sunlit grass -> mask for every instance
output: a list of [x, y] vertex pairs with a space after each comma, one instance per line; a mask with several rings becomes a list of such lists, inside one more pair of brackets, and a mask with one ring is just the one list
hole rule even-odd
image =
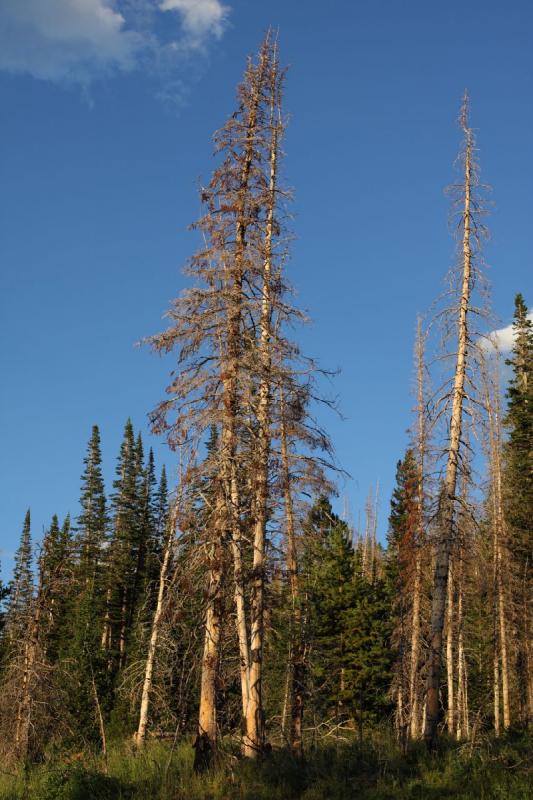
[[189, 741], [183, 741], [172, 747], [166, 743], [150, 742], [139, 754], [130, 742], [112, 745], [106, 765], [100, 754], [74, 753], [59, 762], [52, 759], [33, 768], [26, 777], [12, 768], [0, 773], [0, 800], [340, 800], [434, 800], [439, 797], [460, 800], [530, 800], [532, 776], [531, 737], [516, 736], [498, 741], [486, 739], [474, 746], [444, 741], [438, 754], [428, 755], [421, 745], [413, 746], [404, 757], [386, 737], [362, 746], [342, 744], [309, 752], [304, 763], [297, 763], [286, 750], [274, 750], [269, 757], [255, 763], [242, 761], [232, 752], [223, 753], [220, 764], [209, 773], [198, 776], [193, 773], [193, 751]]

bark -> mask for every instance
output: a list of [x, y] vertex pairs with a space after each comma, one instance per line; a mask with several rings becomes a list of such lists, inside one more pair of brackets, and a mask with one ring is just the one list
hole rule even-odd
[[271, 421], [270, 417], [272, 366], [271, 342], [272, 302], [271, 284], [272, 280], [272, 250], [274, 230], [274, 213], [276, 205], [276, 193], [279, 125], [275, 116], [279, 108], [277, 63], [275, 50], [271, 72], [271, 130], [269, 196], [266, 222], [259, 351], [261, 374], [257, 410], [257, 453], [254, 502], [255, 520], [251, 596], [250, 655], [249, 682], [249, 700], [246, 712], [246, 728], [243, 739], [243, 752], [246, 757], [256, 757], [264, 749], [264, 715], [262, 697], [263, 653], [264, 631], [264, 595], [265, 547], [267, 516], [269, 462], [271, 441]]
[[462, 575], [459, 575], [458, 584], [457, 623], [458, 634], [457, 637], [457, 715], [456, 738], [459, 740], [465, 735], [468, 727], [466, 720], [468, 719], [467, 695], [466, 684], [467, 680], [466, 667], [464, 648], [463, 625], [463, 596]]
[[212, 766], [216, 752], [217, 740], [216, 689], [220, 654], [220, 640], [221, 630], [223, 570], [223, 526], [222, 503], [218, 502], [214, 533], [215, 537], [212, 547], [209, 567], [208, 588], [203, 657], [202, 658], [199, 715], [198, 732], [195, 743], [195, 753], [194, 770], [200, 772]]
[[146, 738], [149, 715], [149, 710], [156, 653], [164, 609], [165, 593], [174, 540], [176, 511], [174, 511], [169, 522], [169, 528], [160, 570], [157, 602], [152, 623], [151, 633], [146, 660], [138, 726], [135, 738], [136, 745], [141, 748]]
[[419, 738], [419, 712], [418, 701], [419, 697], [418, 672], [420, 653], [420, 622], [422, 555], [422, 550], [424, 538], [424, 486], [426, 435], [426, 417], [424, 407], [424, 345], [421, 320], [418, 316], [417, 323], [416, 350], [417, 382], [417, 411], [418, 419], [417, 434], [418, 480], [417, 495], [418, 499], [417, 520], [417, 535], [415, 545], [415, 568], [413, 592], [410, 665], [409, 680], [410, 733], [412, 739]]
[[454, 673], [453, 649], [454, 629], [454, 595], [452, 565], [450, 561], [447, 589], [446, 618], [446, 659], [447, 681], [447, 728], [449, 736], [453, 736], [455, 721]]
[[29, 753], [29, 743], [31, 724], [32, 700], [31, 684], [39, 642], [39, 629], [42, 610], [42, 606], [38, 599], [30, 625], [28, 638], [24, 648], [24, 662], [21, 685], [21, 697], [18, 707], [15, 728], [15, 749], [17, 756], [25, 763]]
[[243, 727], [247, 728], [248, 710], [250, 698], [250, 675], [251, 659], [246, 618], [245, 587], [242, 554], [242, 537], [240, 523], [240, 497], [236, 465], [237, 435], [239, 359], [241, 352], [242, 288], [245, 255], [247, 244], [247, 208], [250, 176], [253, 163], [257, 132], [257, 118], [267, 59], [268, 38], [260, 53], [258, 73], [252, 78], [251, 95], [247, 124], [247, 135], [239, 187], [239, 206], [237, 210], [235, 260], [231, 268], [231, 293], [228, 315], [227, 360], [223, 359], [224, 413], [222, 432], [222, 459], [221, 470], [228, 502], [234, 572], [234, 595], [236, 610], [236, 620], [240, 665], [242, 713]]
[[103, 627], [101, 641], [101, 648], [105, 650], [110, 649], [111, 645], [111, 629], [110, 612], [111, 596], [112, 592], [110, 587], [109, 589], [108, 587], [106, 595], [106, 610], [105, 614]]
[[303, 757], [303, 731], [305, 672], [305, 657], [298, 567], [294, 513], [290, 480], [288, 441], [283, 390], [280, 390], [281, 438], [281, 449], [287, 541], [287, 568], [289, 577], [291, 596], [291, 634], [288, 679], [290, 710], [289, 748], [297, 758]]
[[[498, 632], [495, 638], [495, 658], [500, 660], [502, 667], [497, 669], [501, 676], [501, 689], [503, 712], [503, 726], [506, 731], [511, 725], [510, 713], [509, 674], [507, 644], [507, 618], [503, 575], [505, 566], [502, 551], [506, 536], [506, 526], [503, 505], [502, 470], [501, 456], [502, 450], [502, 440], [499, 389], [499, 371], [496, 367], [494, 375], [490, 376], [486, 359], [482, 358], [482, 375], [484, 384], [485, 402], [488, 423], [489, 459], [491, 478], [494, 582], [495, 586], [497, 626]], [[499, 728], [499, 686], [495, 685], [494, 706], [498, 705], [498, 718], [495, 712], [495, 727]], [[497, 650], [499, 645], [499, 655]]]
[[466, 369], [468, 356], [468, 318], [470, 307], [472, 282], [471, 217], [471, 198], [473, 181], [472, 168], [473, 134], [467, 120], [467, 108], [465, 102], [461, 117], [466, 142], [463, 193], [462, 281], [459, 308], [457, 334], [457, 350], [452, 397], [452, 405], [447, 452], [446, 470], [439, 511], [440, 526], [433, 583], [428, 667], [427, 672], [427, 712], [425, 738], [429, 748], [435, 747], [438, 734], [439, 710], [439, 691], [442, 668], [442, 640], [450, 556], [455, 526], [455, 511], [456, 489], [460, 451]]
[[493, 690], [494, 726], [495, 736], [499, 738], [500, 732], [500, 703], [499, 680], [499, 670], [498, 647], [497, 623], [495, 624], [494, 639], [493, 666]]

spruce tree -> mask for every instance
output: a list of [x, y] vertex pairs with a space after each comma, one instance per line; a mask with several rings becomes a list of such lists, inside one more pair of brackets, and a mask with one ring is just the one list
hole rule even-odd
[[45, 532], [40, 562], [41, 582], [41, 591], [46, 598], [47, 616], [47, 622], [43, 631], [43, 640], [47, 658], [50, 664], [54, 664], [60, 657], [64, 655], [70, 640], [68, 635], [70, 620], [72, 593], [72, 546], [70, 516], [67, 516], [61, 527], [58, 518], [54, 513], [49, 529]]
[[161, 470], [160, 478], [155, 498], [155, 529], [159, 551], [163, 545], [167, 525], [169, 509], [168, 484], [165, 464]]
[[355, 565], [354, 553], [347, 526], [335, 515], [328, 498], [322, 498], [313, 505], [306, 527], [309, 543], [303, 562], [305, 590], [309, 604], [309, 633], [311, 641], [312, 662], [310, 671], [316, 706], [325, 719], [344, 713], [346, 702], [346, 645], [345, 614], [353, 604], [353, 596]]
[[82, 485], [80, 501], [81, 511], [77, 521], [78, 525], [76, 541], [79, 563], [78, 579], [80, 584], [85, 583], [94, 594], [94, 584], [106, 541], [108, 521], [104, 483], [102, 475], [102, 465], [100, 435], [98, 426], [94, 424], [88, 447], [87, 454], [84, 460], [85, 469], [82, 476]]
[[97, 733], [94, 692], [104, 700], [109, 690], [106, 664], [101, 647], [102, 626], [105, 612], [106, 586], [104, 572], [109, 523], [102, 470], [101, 441], [98, 427], [94, 424], [88, 444], [81, 481], [80, 508], [73, 545], [73, 558], [68, 625], [68, 640], [64, 649], [65, 662], [71, 681], [69, 696], [71, 715], [77, 722], [78, 731], [89, 740], [96, 739]]
[[29, 508], [25, 516], [19, 547], [16, 552], [13, 576], [9, 589], [9, 596], [6, 609], [6, 631], [9, 639], [15, 639], [27, 623], [30, 606], [34, 590], [34, 584], [32, 564], [31, 517]]
[[506, 515], [509, 529], [509, 546], [513, 576], [513, 598], [515, 626], [517, 632], [516, 667], [518, 682], [519, 713], [522, 724], [527, 726], [533, 718], [533, 669], [531, 647], [532, 630], [531, 599], [533, 592], [533, 560], [532, 556], [533, 538], [533, 322], [528, 317], [527, 307], [522, 295], [518, 294], [515, 299], [515, 310], [513, 326], [514, 340], [512, 353], [507, 362], [513, 370], [507, 393], [508, 403], [506, 422], [509, 433], [509, 438], [505, 448]]
[[395, 697], [397, 730], [404, 745], [411, 719], [412, 712], [410, 694], [410, 649], [413, 599], [413, 586], [416, 576], [417, 536], [419, 532], [419, 500], [418, 493], [419, 479], [417, 465], [413, 450], [408, 450], [403, 460], [397, 462], [396, 483], [391, 500], [391, 508], [389, 522], [387, 556], [385, 566], [386, 580], [393, 599], [392, 616], [394, 656], [394, 669], [393, 692]]

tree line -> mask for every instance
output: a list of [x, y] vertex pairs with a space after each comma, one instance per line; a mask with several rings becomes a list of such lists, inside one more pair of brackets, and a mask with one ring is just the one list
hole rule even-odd
[[409, 446], [398, 462], [385, 548], [376, 540], [377, 504], [370, 494], [364, 526], [341, 518], [331, 505], [339, 468], [320, 408], [336, 405], [321, 392], [325, 371], [303, 352], [293, 336], [306, 316], [296, 307], [287, 272], [291, 194], [283, 180], [283, 140], [286, 124], [282, 103], [285, 70], [280, 66], [277, 39], [268, 33], [256, 58], [248, 60], [233, 114], [214, 136], [217, 165], [207, 186], [201, 188], [202, 216], [193, 226], [202, 242], [185, 269], [190, 284], [171, 305], [167, 330], [147, 339], [155, 352], [174, 353], [176, 362], [164, 399], [150, 415], [153, 433], [162, 434], [179, 459], [179, 479], [169, 488], [164, 467], [158, 478], [152, 452], [145, 456], [142, 439], [127, 420], [110, 498], [104, 490], [99, 429], [94, 426], [84, 463], [79, 513], [75, 520], [53, 518], [37, 550], [32, 546], [30, 511], [26, 514], [12, 582], [1, 590], [0, 746], [5, 756], [27, 763], [41, 758], [49, 747], [98, 746], [105, 756], [110, 738], [130, 738], [141, 749], [148, 736], [174, 739], [194, 732], [195, 768], [209, 768], [225, 738], [239, 738], [242, 756], [252, 759], [285, 745], [297, 759], [323, 739], [370, 736], [378, 726], [392, 727], [402, 749], [421, 737], [432, 750], [443, 732], [460, 740], [530, 725], [533, 713], [531, 633], [533, 482], [533, 328], [523, 296], [516, 296], [513, 349], [506, 363], [507, 384], [503, 403], [501, 360], [491, 329], [483, 261], [487, 206], [466, 95], [458, 119], [462, 136], [457, 178], [449, 193], [457, 254], [443, 294], [417, 323], [415, 347], [415, 406]]

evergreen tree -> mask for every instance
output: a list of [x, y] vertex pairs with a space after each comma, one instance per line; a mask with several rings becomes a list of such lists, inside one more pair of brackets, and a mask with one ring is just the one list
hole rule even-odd
[[363, 722], [374, 722], [391, 708], [388, 694], [391, 677], [390, 635], [391, 599], [386, 583], [379, 575], [365, 576], [354, 550], [348, 525], [334, 513], [328, 500], [322, 497], [313, 507], [306, 527], [309, 541], [303, 560], [304, 592], [307, 598], [308, 634], [311, 657], [310, 671], [315, 709], [324, 721], [335, 719], [338, 725], [344, 721], [357, 720], [361, 731]]
[[107, 589], [108, 595], [103, 643], [109, 653], [115, 669], [125, 663], [127, 641], [131, 619], [131, 611], [138, 556], [139, 522], [138, 473], [138, 448], [136, 447], [132, 422], [128, 417], [125, 428], [116, 468], [116, 478], [113, 484], [114, 492], [112, 497], [113, 515], [113, 529], [106, 567], [108, 584]]
[[304, 559], [305, 591], [309, 605], [309, 633], [312, 645], [311, 679], [314, 687], [316, 706], [327, 719], [344, 711], [346, 700], [346, 644], [345, 615], [353, 603], [355, 566], [354, 553], [347, 526], [335, 515], [328, 498], [322, 498], [313, 505], [306, 527], [309, 543]]
[[416, 566], [417, 538], [419, 527], [418, 469], [413, 450], [408, 450], [403, 461], [398, 461], [396, 473], [396, 483], [391, 500], [391, 509], [389, 521], [387, 557], [385, 564], [385, 577], [392, 599], [392, 615], [394, 658], [394, 679], [392, 688], [396, 703], [396, 715], [397, 727], [401, 740], [405, 744], [411, 711], [410, 706], [410, 657], [412, 594]]
[[159, 483], [155, 498], [155, 527], [158, 546], [158, 550], [162, 549], [168, 518], [169, 509], [168, 484], [165, 465], [163, 465], [161, 471]]
[[358, 570], [355, 576], [351, 605], [343, 614], [343, 623], [345, 630], [344, 648], [345, 678], [345, 702], [350, 708], [353, 715], [357, 717], [361, 735], [364, 722], [375, 724], [388, 715], [391, 709], [391, 704], [389, 692], [392, 675], [391, 635], [392, 631], [391, 608], [391, 596], [389, 588], [385, 580], [378, 576], [372, 582]]
[[98, 426], [94, 424], [88, 447], [87, 455], [84, 460], [85, 469], [82, 476], [82, 485], [80, 501], [81, 512], [78, 518], [78, 530], [76, 540], [79, 564], [78, 577], [80, 591], [83, 583], [89, 588], [91, 596], [94, 595], [96, 577], [106, 540], [108, 521], [104, 483], [102, 475], [102, 466], [100, 435]]
[[70, 516], [67, 516], [61, 527], [58, 518], [54, 513], [49, 529], [46, 531], [43, 541], [40, 563], [40, 572], [41, 592], [46, 598], [47, 622], [43, 624], [43, 632], [47, 635], [43, 638], [47, 659], [53, 665], [64, 653], [69, 641], [67, 634], [69, 628], [72, 594], [72, 546]]
[[68, 640], [64, 648], [65, 661], [71, 680], [69, 700], [72, 719], [77, 720], [79, 732], [89, 740], [97, 738], [97, 727], [94, 693], [104, 700], [109, 691], [106, 663], [101, 648], [101, 636], [105, 610], [106, 590], [104, 571], [109, 520], [107, 510], [102, 468], [101, 446], [98, 426], [94, 424], [83, 463], [85, 467], [81, 478], [80, 513], [77, 519], [78, 525], [73, 545], [72, 586], [69, 599]]
[[506, 472], [506, 514], [509, 530], [509, 546], [513, 576], [513, 596], [516, 628], [517, 632], [516, 671], [518, 680], [519, 712], [522, 723], [526, 726], [533, 718], [533, 669], [531, 647], [532, 631], [531, 608], [531, 598], [533, 594], [533, 560], [532, 556], [533, 538], [533, 322], [528, 318], [527, 307], [522, 295], [518, 294], [515, 300], [515, 312], [513, 325], [514, 339], [512, 354], [507, 363], [512, 367], [512, 375], [507, 392], [508, 406], [506, 422], [510, 435], [505, 450]]
[[31, 518], [30, 512], [28, 508], [25, 517], [19, 546], [15, 555], [15, 560], [13, 578], [10, 584], [6, 613], [6, 631], [9, 639], [15, 639], [27, 623], [29, 610], [34, 590], [32, 563]]

